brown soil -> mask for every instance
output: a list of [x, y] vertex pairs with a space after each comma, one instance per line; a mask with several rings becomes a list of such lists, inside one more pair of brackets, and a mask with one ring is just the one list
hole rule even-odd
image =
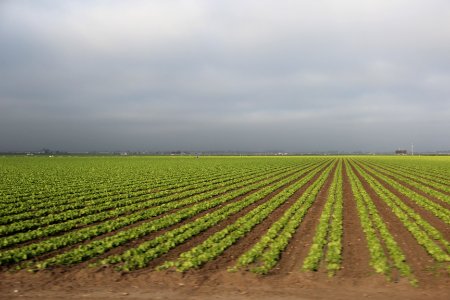
[[374, 273], [369, 264], [370, 260], [370, 256], [365, 237], [360, 221], [357, 210], [356, 203], [351, 187], [349, 178], [347, 174], [347, 170], [345, 165], [343, 165], [343, 186], [344, 200], [343, 209], [343, 246], [341, 270], [335, 275], [344, 278], [348, 278], [354, 280], [367, 277], [369, 275]]
[[282, 299], [375, 299], [383, 300], [388, 298], [395, 299], [414, 299], [418, 300], [429, 299], [448, 299], [450, 292], [449, 285], [438, 285], [416, 288], [404, 282], [396, 283], [389, 282], [378, 276], [366, 276], [358, 279], [334, 278], [319, 278], [313, 274], [296, 272], [291, 274], [261, 277], [250, 273], [229, 273], [223, 270], [214, 271], [191, 272], [184, 274], [173, 272], [155, 272], [149, 271], [136, 274], [121, 274], [110, 269], [101, 269], [96, 271], [89, 269], [76, 270], [66, 269], [45, 271], [34, 274], [23, 271], [15, 273], [0, 273], [0, 299], [152, 299]]

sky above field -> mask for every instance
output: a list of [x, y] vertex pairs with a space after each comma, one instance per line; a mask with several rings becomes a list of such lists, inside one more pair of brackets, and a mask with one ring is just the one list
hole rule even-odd
[[45, 148], [67, 151], [173, 151], [178, 150], [201, 151], [393, 151], [398, 148], [410, 148], [413, 142], [417, 151], [450, 150], [450, 0], [388, 0], [248, 1], [42, 1], [2, 0], [0, 4], [0, 151], [33, 151]]

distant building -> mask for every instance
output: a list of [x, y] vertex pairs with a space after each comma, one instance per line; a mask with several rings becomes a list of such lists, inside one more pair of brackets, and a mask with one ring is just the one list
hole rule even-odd
[[395, 151], [395, 154], [400, 155], [406, 155], [407, 154], [407, 150], [399, 149]]

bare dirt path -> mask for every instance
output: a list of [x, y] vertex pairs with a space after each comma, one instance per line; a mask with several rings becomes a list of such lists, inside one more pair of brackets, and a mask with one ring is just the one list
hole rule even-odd
[[374, 272], [369, 264], [370, 262], [370, 256], [366, 240], [360, 221], [357, 210], [356, 203], [351, 187], [349, 178], [347, 174], [347, 169], [345, 163], [343, 166], [343, 191], [344, 195], [343, 200], [343, 246], [341, 270], [335, 275], [341, 277], [354, 279], [363, 278]]
[[357, 279], [335, 278], [331, 279], [310, 277], [302, 273], [297, 273], [281, 276], [272, 276], [260, 277], [253, 274], [229, 273], [225, 271], [200, 273], [194, 272], [183, 274], [172, 272], [150, 272], [122, 275], [111, 270], [103, 270], [95, 272], [91, 270], [62, 270], [39, 272], [35, 274], [24, 272], [12, 273], [1, 273], [0, 278], [0, 299], [162, 299], [198, 299], [202, 300], [217, 299], [331, 299], [374, 299], [378, 300], [393, 299], [437, 300], [447, 299], [450, 294], [449, 286], [437, 285], [431, 287], [415, 288], [406, 283], [391, 283], [377, 276], [370, 276]]

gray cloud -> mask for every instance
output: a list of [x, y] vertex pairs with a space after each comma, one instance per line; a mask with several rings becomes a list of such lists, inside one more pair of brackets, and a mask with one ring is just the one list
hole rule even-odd
[[0, 6], [0, 151], [35, 150], [44, 147], [76, 151], [129, 149], [134, 150], [273, 150], [300, 151], [355, 150], [388, 151], [414, 142], [418, 151], [450, 149], [450, 4], [446, 1], [328, 1], [321, 1], [130, 1], [71, 1], [56, 4], [52, 1], [3, 1]]

